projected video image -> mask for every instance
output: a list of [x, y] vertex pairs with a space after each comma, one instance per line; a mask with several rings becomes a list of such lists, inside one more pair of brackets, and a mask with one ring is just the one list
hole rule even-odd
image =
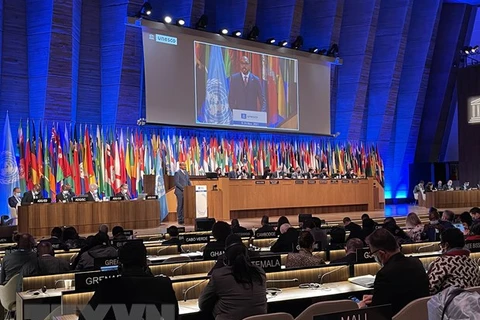
[[200, 124], [223, 125], [293, 130], [299, 130], [298, 105], [298, 60], [231, 48], [195, 41], [194, 43], [195, 75], [196, 122]]

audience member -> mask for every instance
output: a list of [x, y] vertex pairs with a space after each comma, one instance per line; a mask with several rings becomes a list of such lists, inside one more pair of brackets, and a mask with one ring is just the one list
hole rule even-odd
[[231, 227], [232, 233], [236, 233], [245, 232], [248, 230], [244, 227], [240, 226], [239, 220], [237, 219], [232, 219], [231, 223]]
[[287, 255], [286, 264], [286, 268], [297, 268], [304, 267], [317, 266], [325, 263], [323, 259], [312, 254], [313, 250], [314, 240], [313, 236], [310, 231], [302, 231], [298, 237], [299, 253], [290, 253]]
[[[108, 308], [108, 312], [105, 319], [115, 319], [114, 313], [110, 306], [115, 305], [121, 305], [126, 307], [126, 310], [132, 310], [132, 305], [141, 305], [150, 311], [146, 314], [143, 313], [137, 317], [143, 319], [178, 319], [179, 315], [178, 303], [173, 288], [171, 280], [167, 277], [163, 276], [154, 277], [149, 270], [146, 257], [147, 253], [146, 249], [143, 243], [139, 242], [128, 242], [119, 249], [119, 260], [121, 267], [121, 277], [112, 278], [101, 281], [93, 296], [90, 300], [78, 319], [89, 319], [87, 312], [86, 314], [87, 307], [92, 312], [102, 305]], [[152, 317], [151, 310], [152, 305], [158, 312], [157, 316]]]
[[285, 222], [280, 228], [281, 233], [279, 237], [276, 242], [272, 245], [270, 250], [273, 252], [297, 252], [298, 235], [298, 231], [289, 224]]
[[389, 217], [384, 220], [383, 228], [387, 230], [394, 236], [396, 240], [399, 245], [412, 242], [411, 238], [397, 225], [396, 221], [393, 217]]
[[117, 250], [109, 245], [109, 239], [107, 234], [103, 232], [98, 232], [95, 236], [92, 244], [90, 248], [86, 252], [82, 253], [76, 266], [76, 270], [88, 270], [94, 268], [94, 258], [113, 258], [118, 256]]
[[336, 263], [345, 263], [352, 264], [356, 262], [356, 252], [358, 249], [362, 249], [364, 247], [364, 243], [361, 239], [355, 238], [351, 238], [353, 239], [348, 240], [345, 247], [346, 254], [345, 257], [344, 257], [334, 260], [330, 262], [331, 264]]
[[330, 231], [330, 241], [329, 250], [331, 250], [344, 249], [346, 241], [345, 239], [346, 235], [346, 233], [345, 229], [339, 226], [335, 226], [337, 227], [333, 227]]
[[440, 240], [440, 234], [447, 229], [454, 227], [450, 222], [446, 221], [440, 219], [440, 214], [436, 208], [433, 207], [429, 209], [429, 220], [430, 220], [429, 224], [425, 224], [424, 231], [429, 242]]
[[449, 210], [444, 210], [442, 214], [441, 220], [450, 222], [453, 225], [455, 218], [455, 213]]
[[356, 238], [362, 238], [362, 228], [357, 224], [351, 221], [352, 220], [348, 217], [343, 218], [343, 222], [345, 230], [350, 232], [349, 237], [348, 235], [347, 242], [349, 239]]
[[469, 212], [472, 217], [473, 221], [473, 224], [480, 222], [480, 208], [478, 207], [472, 207]]
[[212, 233], [216, 241], [208, 242], [204, 249], [204, 259], [208, 259], [207, 255], [206, 257], [207, 252], [215, 251], [215, 250], [219, 251], [223, 251], [225, 248], [225, 241], [227, 238], [231, 233], [231, 228], [229, 224], [223, 221], [218, 221], [213, 225], [212, 229]]
[[416, 213], [412, 212], [411, 212], [407, 215], [406, 222], [406, 226], [409, 230], [408, 229], [407, 234], [413, 242], [420, 242], [423, 240], [424, 236], [424, 226]]
[[473, 220], [469, 212], [464, 212], [459, 216], [459, 220], [462, 224], [464, 228], [463, 234], [466, 236], [470, 235], [471, 227], [472, 229]]
[[68, 261], [55, 257], [55, 253], [51, 243], [46, 241], [43, 241], [38, 244], [37, 249], [37, 254], [38, 258], [30, 261], [25, 264], [21, 269], [20, 274], [22, 277], [27, 276], [42, 275], [55, 274], [62, 273], [70, 271], [70, 266]]
[[108, 235], [108, 231], [109, 231], [108, 225], [104, 224], [103, 224], [99, 226], [99, 230], [97, 231], [104, 233]]
[[59, 227], [54, 227], [51, 232], [51, 237], [48, 239], [43, 240], [40, 242], [49, 242], [55, 250], [61, 249], [62, 250], [67, 250], [68, 248], [65, 244], [62, 239], [63, 237], [63, 232], [61, 228]]
[[313, 250], [325, 250], [328, 246], [328, 238], [326, 230], [321, 229], [321, 221], [319, 218], [313, 217], [313, 218], [308, 220], [304, 222], [304, 226], [305, 230], [310, 232], [314, 239], [314, 243], [318, 246]]
[[[362, 235], [361, 240], [363, 241], [376, 229], [376, 225], [375, 221], [369, 218], [367, 218], [362, 220]], [[356, 238], [351, 238], [354, 239]]]
[[276, 234], [278, 237], [281, 233], [280, 234], [280, 229], [281, 225], [286, 224], [284, 223], [289, 224], [290, 224], [290, 223], [287, 217], [283, 216], [282, 216], [278, 219], [277, 223]]
[[471, 227], [470, 234], [471, 235], [467, 236], [465, 240], [469, 241], [473, 241], [480, 240], [480, 224], [478, 223], [476, 224], [475, 224]]
[[116, 226], [112, 228], [112, 240], [120, 241], [124, 241], [127, 240], [127, 237], [125, 236], [123, 227], [119, 226]]
[[177, 246], [177, 250], [179, 253], [183, 251], [182, 250], [181, 246], [182, 244], [179, 238], [178, 239], [179, 233], [178, 227], [177, 227], [173, 225], [167, 228], [167, 235], [168, 233], [170, 237], [168, 240], [164, 240], [162, 243], [162, 245], [175, 245]]
[[2, 266], [0, 276], [0, 283], [3, 284], [7, 283], [13, 276], [19, 273], [21, 269], [27, 262], [34, 261], [37, 259], [37, 254], [32, 250], [35, 245], [35, 240], [29, 233], [26, 233], [18, 235], [18, 242], [17, 240], [18, 248], [11, 252], [6, 254], [3, 258]]
[[363, 213], [365, 214], [362, 214], [361, 219], [362, 221], [368, 219], [370, 219], [370, 217], [367, 213]]
[[78, 233], [74, 227], [68, 227], [64, 229], [63, 234], [63, 240], [68, 249], [77, 248], [82, 248], [85, 244], [85, 239], [79, 237]]
[[429, 268], [428, 275], [430, 286], [430, 294], [436, 294], [445, 289], [452, 286], [462, 288], [468, 288], [480, 285], [480, 271], [478, 265], [469, 256], [471, 251], [464, 249], [465, 243], [464, 237], [461, 231], [455, 228], [451, 228], [444, 231], [441, 235], [441, 241], [440, 246], [442, 249], [443, 254], [434, 261]]
[[264, 215], [261, 220], [261, 224], [262, 226], [256, 230], [256, 233], [271, 232], [275, 231], [275, 230], [271, 225], [270, 227], [269, 221], [269, 217], [265, 215]]
[[394, 315], [410, 302], [419, 298], [429, 296], [429, 284], [428, 277], [422, 263], [418, 258], [410, 257], [405, 257], [400, 251], [400, 249], [393, 235], [385, 229], [378, 229], [371, 234], [366, 240], [371, 252], [375, 259], [382, 267], [376, 274], [373, 291], [373, 295], [365, 295], [359, 305], [359, 307], [384, 305], [391, 304], [392, 314]]
[[236, 235], [231, 235], [226, 239], [225, 256], [225, 267], [220, 268], [213, 270], [210, 281], [201, 294], [198, 301], [199, 307], [201, 311], [212, 314], [217, 319], [240, 320], [250, 316], [267, 313], [266, 286], [266, 279], [265, 272], [260, 268], [250, 263], [245, 245], [242, 243], [241, 238]]

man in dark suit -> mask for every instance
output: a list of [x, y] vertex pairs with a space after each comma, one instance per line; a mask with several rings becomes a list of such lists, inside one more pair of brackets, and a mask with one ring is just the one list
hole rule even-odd
[[357, 238], [362, 239], [362, 236], [363, 234], [361, 226], [351, 221], [352, 220], [348, 217], [345, 217], [343, 220], [344, 226], [346, 231], [350, 231], [350, 234], [348, 238], [347, 237], [347, 241], [350, 239]]
[[167, 277], [162, 276], [154, 277], [147, 266], [146, 249], [143, 243], [137, 242], [128, 242], [119, 249], [119, 259], [121, 266], [121, 277], [106, 279], [100, 282], [99, 286], [85, 308], [83, 309], [79, 319], [91, 319], [94, 314], [92, 311], [103, 305], [107, 307], [105, 316], [95, 313], [97, 319], [117, 319], [126, 314], [118, 314], [123, 308], [110, 307], [113, 305], [119, 305], [124, 306], [130, 311], [135, 308], [144, 307], [146, 311], [141, 313], [139, 317], [147, 320], [160, 319], [178, 319], [179, 310], [177, 300], [173, 289], [171, 280]]
[[35, 184], [32, 190], [25, 192], [23, 197], [22, 200], [22, 204], [29, 204], [34, 202], [34, 200], [39, 199], [43, 199], [43, 196], [41, 192], [41, 188], [40, 184]]
[[280, 226], [280, 235], [277, 241], [271, 246], [270, 251], [273, 252], [285, 253], [288, 252], [297, 252], [298, 237], [299, 235], [298, 231], [289, 224], [285, 223]]
[[42, 275], [55, 274], [62, 273], [70, 271], [70, 266], [68, 261], [55, 257], [55, 253], [51, 243], [47, 241], [43, 241], [38, 244], [37, 249], [38, 258], [36, 260], [30, 261], [23, 266], [19, 274], [23, 277], [25, 276]]
[[429, 280], [422, 263], [418, 258], [412, 257], [406, 257], [402, 254], [394, 236], [387, 229], [377, 229], [368, 237], [366, 241], [370, 248], [371, 254], [379, 264], [383, 266], [378, 272], [375, 279], [373, 295], [365, 295], [359, 305], [359, 307], [384, 305], [385, 304], [391, 304], [392, 316], [396, 314], [405, 306], [412, 301], [429, 295]]
[[186, 171], [186, 166], [184, 162], [179, 163], [179, 169], [174, 175], [175, 189], [174, 193], [177, 199], [177, 219], [179, 224], [184, 224], [183, 199], [183, 192], [185, 187], [192, 185], [187, 172]]
[[68, 185], [62, 185], [62, 192], [56, 195], [56, 202], [59, 203], [72, 202], [72, 198], [67, 186]]
[[[251, 66], [248, 57], [242, 56], [240, 63], [240, 68], [241, 72], [234, 74], [230, 77], [230, 87], [228, 101], [229, 99], [229, 105], [231, 109], [235, 109], [257, 111], [261, 111], [266, 112], [266, 100], [262, 88], [261, 82], [259, 78], [251, 73]], [[257, 105], [257, 104], [260, 104], [260, 110]]]
[[21, 204], [22, 199], [21, 197], [20, 188], [16, 187], [13, 190], [13, 194], [12, 196], [8, 198], [8, 201], [9, 207], [14, 208]]
[[121, 196], [124, 197], [125, 200], [131, 200], [131, 197], [128, 192], [128, 184], [122, 184], [119, 192], [116, 194], [114, 195], [117, 197]]
[[87, 195], [87, 201], [92, 201], [99, 202], [100, 200], [100, 199], [98, 195], [98, 186], [95, 184], [90, 184], [89, 188], [89, 192], [85, 195]]
[[353, 238], [349, 240], [348, 240], [345, 247], [346, 254], [344, 257], [331, 261], [330, 263], [339, 263], [345, 264], [343, 263], [354, 264], [356, 261], [356, 250], [361, 249], [365, 246], [364, 245], [363, 241], [357, 238]]

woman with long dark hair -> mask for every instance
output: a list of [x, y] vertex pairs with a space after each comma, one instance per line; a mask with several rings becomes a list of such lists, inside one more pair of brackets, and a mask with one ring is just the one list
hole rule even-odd
[[199, 308], [204, 312], [212, 313], [216, 320], [240, 320], [253, 315], [264, 314], [267, 312], [266, 290], [266, 277], [264, 271], [250, 262], [246, 246], [242, 242], [240, 237], [236, 235], [230, 235], [227, 239], [225, 245], [225, 252], [224, 267], [213, 270], [209, 283], [205, 288], [199, 298]]

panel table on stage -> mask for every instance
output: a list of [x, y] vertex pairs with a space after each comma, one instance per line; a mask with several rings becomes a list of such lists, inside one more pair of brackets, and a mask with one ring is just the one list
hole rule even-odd
[[428, 208], [432, 207], [443, 208], [450, 208], [469, 207], [480, 206], [480, 190], [458, 190], [454, 191], [445, 191], [429, 192], [425, 193], [425, 199], [419, 198], [419, 205]]
[[23, 233], [27, 232], [35, 236], [46, 236], [50, 234], [52, 228], [58, 226], [72, 226], [76, 228], [77, 232], [82, 234], [89, 233], [96, 233], [100, 224], [106, 223], [112, 226], [119, 225], [126, 229], [137, 229], [156, 228], [160, 223], [160, 215], [159, 202], [155, 200], [139, 200], [137, 201], [118, 201], [96, 202], [59, 203], [45, 204], [36, 204], [19, 207], [18, 216], [18, 231]]

